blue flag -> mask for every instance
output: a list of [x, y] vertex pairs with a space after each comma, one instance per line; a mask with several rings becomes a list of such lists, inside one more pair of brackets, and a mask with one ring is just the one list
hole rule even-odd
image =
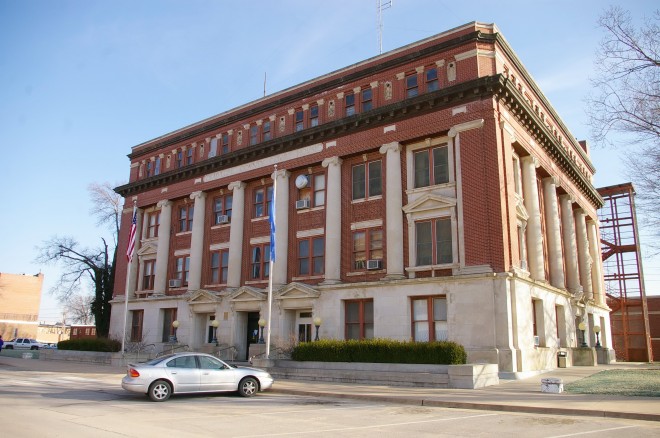
[[275, 246], [275, 238], [276, 226], [275, 215], [276, 211], [275, 206], [275, 197], [273, 192], [273, 198], [270, 204], [269, 218], [270, 230], [270, 260], [274, 263], [276, 255]]

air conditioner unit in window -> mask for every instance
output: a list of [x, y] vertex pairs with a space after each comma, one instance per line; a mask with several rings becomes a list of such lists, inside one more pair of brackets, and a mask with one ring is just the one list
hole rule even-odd
[[374, 259], [370, 260], [367, 260], [367, 269], [370, 270], [381, 269], [382, 264], [382, 260], [378, 259]]
[[540, 340], [539, 336], [534, 336], [534, 346], [537, 347], [540, 345]]
[[225, 224], [229, 223], [229, 216], [225, 215], [221, 215], [217, 217], [217, 224]]
[[170, 279], [169, 282], [169, 288], [176, 288], [181, 287], [181, 279]]
[[296, 209], [305, 209], [310, 208], [310, 200], [308, 199], [304, 199], [300, 200], [297, 200], [296, 203]]

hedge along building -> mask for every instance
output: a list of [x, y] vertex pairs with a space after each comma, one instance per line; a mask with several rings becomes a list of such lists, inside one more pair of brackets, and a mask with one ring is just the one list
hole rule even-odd
[[[257, 321], [268, 316], [268, 279], [272, 274], [273, 296], [271, 331], [273, 347], [312, 338], [313, 318], [321, 318], [320, 337], [341, 339], [384, 338], [421, 341], [449, 339], [466, 346], [470, 361], [497, 363], [502, 373], [521, 373], [554, 367], [556, 350], [576, 347], [583, 341], [578, 322], [603, 328], [601, 344], [609, 346], [609, 315], [604, 299], [596, 210], [603, 202], [592, 184], [593, 169], [586, 144], [576, 142], [495, 25], [473, 22], [295, 86], [134, 147], [131, 153], [130, 183], [115, 189], [126, 199], [119, 244], [126, 249], [134, 201], [138, 208], [136, 256], [128, 267], [124, 259], [118, 263], [111, 333], [121, 338], [124, 325], [124, 277], [128, 275], [128, 332], [132, 341], [167, 342], [178, 320], [177, 340], [199, 350], [210, 345], [217, 330], [218, 343], [235, 346], [243, 359], [258, 329]], [[276, 199], [276, 263], [269, 273], [270, 234], [268, 217], [271, 200]]]

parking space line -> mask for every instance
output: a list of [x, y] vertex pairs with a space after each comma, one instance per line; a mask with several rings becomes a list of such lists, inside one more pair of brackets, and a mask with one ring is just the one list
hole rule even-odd
[[609, 431], [625, 429], [639, 427], [634, 425], [629, 425], [631, 426], [624, 426], [612, 428], [595, 430], [591, 431], [586, 431], [569, 434], [549, 437], [547, 438], [560, 438], [571, 437], [589, 434], [599, 433]]
[[497, 416], [500, 414], [496, 414], [485, 414], [456, 417], [437, 419], [416, 421], [396, 423], [390, 423], [375, 425], [327, 429], [316, 429], [312, 431], [302, 431], [278, 433], [272, 433], [252, 435], [246, 435], [236, 436], [236, 438], [252, 438], [268, 436], [268, 437], [277, 436], [282, 436], [306, 434], [313, 432], [314, 434], [330, 432], [339, 432], [352, 431], [381, 428], [402, 426], [438, 422], [459, 420], [492, 416]]

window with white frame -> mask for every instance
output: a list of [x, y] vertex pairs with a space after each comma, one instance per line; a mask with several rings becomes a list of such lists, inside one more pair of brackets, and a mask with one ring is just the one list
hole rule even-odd
[[382, 163], [380, 159], [366, 163], [359, 164], [352, 167], [352, 200], [365, 199], [382, 195]]
[[451, 218], [447, 217], [426, 220], [422, 220], [415, 222], [416, 265], [421, 266], [449, 264], [453, 263], [453, 256], [452, 233]]
[[417, 188], [441, 184], [449, 182], [448, 148], [446, 144], [441, 146], [418, 150], [413, 153], [414, 165], [414, 187]]
[[443, 341], [448, 339], [447, 318], [447, 302], [446, 297], [433, 296], [431, 297], [416, 297], [412, 298], [412, 328], [413, 340], [417, 342]]

